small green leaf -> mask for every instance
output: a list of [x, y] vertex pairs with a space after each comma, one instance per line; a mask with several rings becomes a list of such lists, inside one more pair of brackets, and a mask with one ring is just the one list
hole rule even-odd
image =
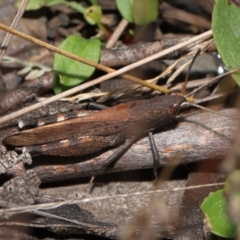
[[[240, 50], [240, 29], [239, 25], [240, 21], [240, 10], [235, 4], [231, 4], [231, 2], [226, 0], [216, 0], [213, 11], [212, 18], [212, 29], [215, 43], [219, 53], [221, 56], [224, 63], [229, 70], [236, 69], [240, 67], [240, 56], [239, 58]], [[231, 75], [234, 78], [238, 85], [240, 85], [240, 73], [235, 73]]]
[[[32, 10], [37, 10], [41, 8], [42, 7], [49, 7], [58, 4], [64, 4], [81, 13], [82, 15], [85, 11], [85, 8], [83, 7], [78, 3], [73, 1], [71, 2], [64, 0], [30, 0], [28, 4], [26, 9], [27, 11]], [[17, 8], [19, 8], [21, 4], [21, 2], [18, 2], [16, 5]]]
[[18, 75], [24, 75], [31, 71], [32, 69], [32, 67], [31, 66], [27, 66], [17, 72]]
[[219, 236], [228, 238], [232, 238], [236, 236], [236, 227], [231, 221], [228, 216], [226, 212], [227, 207], [227, 203], [226, 200], [223, 195], [223, 191], [222, 189], [210, 194], [207, 198], [206, 197], [201, 205], [201, 209], [205, 215], [211, 230], [211, 232]]
[[58, 74], [56, 73], [54, 73], [52, 83], [53, 81], [53, 89], [55, 94], [57, 94], [61, 93], [70, 89], [72, 87], [69, 87], [65, 86], [60, 83], [60, 78]]
[[[60, 3], [65, 2], [62, 0], [30, 0], [27, 6], [26, 10], [37, 10], [44, 6], [47, 7]], [[15, 5], [19, 8], [19, 7], [21, 4], [21, 2], [19, 2]]]
[[62, 0], [62, 4], [64, 4], [77, 11], [82, 14], [84, 14], [85, 10], [85, 8], [77, 2], [73, 1], [64, 1]]
[[94, 5], [89, 7], [85, 10], [84, 15], [84, 17], [87, 22], [92, 25], [94, 25], [98, 23], [100, 23], [102, 16], [102, 11], [100, 7], [96, 5]]
[[[229, 194], [230, 191], [230, 194], [233, 190], [237, 195], [237, 193], [240, 194], [240, 191], [236, 191], [236, 187], [237, 185], [239, 189], [240, 183], [240, 170], [236, 170], [234, 171], [230, 174], [225, 182], [224, 187], [224, 192], [225, 196]], [[240, 208], [240, 205], [239, 206]]]
[[135, 24], [140, 25], [145, 25], [150, 23], [156, 20], [158, 15], [158, 0], [134, 0], [132, 8], [132, 12], [134, 21]]
[[237, 169], [230, 174], [225, 182], [224, 187], [224, 195], [228, 200], [228, 204], [229, 214], [234, 223], [238, 223], [239, 221], [238, 222], [240, 211], [240, 170], [238, 169]]
[[116, 0], [116, 4], [119, 11], [124, 19], [125, 19], [129, 22], [133, 22], [132, 7], [134, 0]]
[[116, 0], [116, 5], [122, 16], [125, 19], [129, 22], [132, 22], [138, 25], [145, 25], [155, 21], [158, 15], [158, 0]]
[[[60, 83], [65, 86], [72, 87], [78, 85], [90, 77], [94, 73], [95, 68], [90, 66], [58, 54], [55, 54], [54, 61], [54, 70], [59, 74], [60, 78]], [[98, 62], [100, 57], [100, 46], [101, 44], [99, 40], [95, 39], [88, 40], [76, 35], [71, 35], [62, 42], [59, 47], [65, 50], [92, 61], [94, 62]]]

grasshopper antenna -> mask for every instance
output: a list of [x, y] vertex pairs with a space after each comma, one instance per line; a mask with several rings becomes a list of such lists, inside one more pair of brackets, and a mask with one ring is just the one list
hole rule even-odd
[[181, 93], [184, 94], [185, 94], [186, 90], [186, 87], [188, 80], [191, 69], [198, 55], [200, 54], [201, 50], [199, 49], [197, 49], [196, 53], [194, 55], [188, 68], [187, 74], [186, 75], [185, 80], [182, 85], [181, 89]]
[[197, 108], [202, 109], [209, 112], [225, 117], [238, 121], [240, 120], [240, 118], [231, 117], [223, 113], [220, 113], [207, 108], [200, 105], [188, 102], [183, 102], [181, 105], [181, 107], [184, 107], [193, 106]]
[[223, 77], [230, 74], [234, 73], [240, 70], [239, 68], [234, 70], [233, 70], [220, 75], [212, 79], [207, 83], [206, 83], [195, 89], [191, 92], [185, 95], [185, 97], [188, 97], [199, 91], [199, 90], [212, 83], [213, 83], [222, 77]]
[[[199, 108], [212, 113], [222, 116], [238, 121], [240, 120], [240, 118], [231, 117], [227, 115], [222, 113], [216, 112], [212, 110], [197, 104], [195, 104], [191, 102], [185, 102], [181, 104], [181, 107], [192, 106]], [[191, 92], [183, 96], [186, 98], [192, 95], [197, 92], [204, 87], [214, 82], [224, 76], [231, 74], [240, 70], [239, 68], [225, 73], [214, 78], [208, 82], [209, 83], [204, 84]]]

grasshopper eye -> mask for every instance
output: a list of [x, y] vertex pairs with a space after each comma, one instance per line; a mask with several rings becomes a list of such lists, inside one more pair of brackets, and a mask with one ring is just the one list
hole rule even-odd
[[169, 115], [173, 117], [174, 117], [178, 114], [179, 110], [179, 104], [174, 104], [169, 110]]

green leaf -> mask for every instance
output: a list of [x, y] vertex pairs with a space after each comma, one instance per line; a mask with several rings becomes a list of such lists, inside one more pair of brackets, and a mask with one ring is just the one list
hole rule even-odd
[[132, 8], [132, 12], [134, 21], [135, 24], [140, 25], [145, 25], [150, 23], [156, 20], [158, 16], [158, 0], [134, 0]]
[[52, 83], [53, 81], [53, 89], [55, 94], [57, 94], [61, 93], [70, 89], [72, 87], [69, 87], [65, 86], [60, 83], [60, 78], [58, 74], [56, 73], [54, 73]]
[[[57, 4], [65, 2], [62, 0], [30, 0], [27, 6], [26, 10], [37, 10], [44, 6], [47, 7]], [[20, 2], [15, 5], [18, 7], [18, 9], [21, 4], [21, 2]]]
[[116, 0], [116, 4], [119, 11], [124, 19], [125, 19], [129, 22], [133, 22], [132, 7], [134, 0]]
[[77, 2], [71, 1], [72, 2], [66, 1], [62, 1], [62, 4], [64, 4], [77, 11], [82, 14], [84, 14], [85, 10], [86, 9]]
[[132, 22], [138, 25], [145, 25], [155, 21], [158, 15], [158, 0], [116, 0], [116, 5], [122, 16], [124, 18], [129, 22]]
[[[240, 67], [240, 56], [239, 58], [240, 50], [240, 10], [235, 4], [231, 4], [231, 2], [226, 0], [216, 0], [213, 11], [212, 18], [212, 29], [215, 43], [219, 53], [221, 56], [224, 63], [229, 70], [236, 69]], [[240, 85], [240, 73], [235, 73], [231, 75], [234, 78], [238, 85]]]
[[[28, 4], [26, 9], [27, 11], [32, 10], [37, 10], [41, 8], [42, 7], [49, 7], [58, 4], [64, 4], [79, 12], [83, 14], [85, 12], [85, 8], [80, 5], [79, 3], [75, 2], [69, 2], [65, 0], [30, 0]], [[21, 2], [18, 2], [16, 5], [17, 8], [19, 8], [21, 4]]]
[[232, 238], [236, 236], [236, 227], [231, 221], [228, 216], [226, 212], [227, 207], [227, 203], [226, 200], [223, 195], [223, 191], [222, 189], [210, 194], [207, 198], [206, 197], [201, 205], [201, 208], [207, 220], [211, 230], [211, 232], [219, 236], [228, 238]]
[[237, 169], [230, 174], [225, 182], [224, 187], [224, 195], [228, 200], [228, 204], [229, 214], [233, 221], [233, 222], [238, 224], [239, 225], [238, 217], [240, 213], [240, 170], [238, 169]]
[[[72, 87], [78, 85], [90, 77], [94, 73], [95, 68], [90, 66], [58, 54], [55, 54], [54, 61], [54, 70], [59, 74], [60, 78], [60, 83], [65, 86]], [[62, 42], [59, 47], [65, 50], [92, 61], [94, 62], [98, 62], [100, 57], [100, 46], [101, 44], [99, 40], [95, 39], [87, 40], [80, 36], [75, 35], [71, 35]]]
[[[240, 195], [240, 191], [237, 191], [238, 188], [239, 190], [240, 180], [240, 170], [236, 170], [234, 171], [230, 174], [225, 182], [224, 187], [224, 192], [225, 196], [229, 194], [230, 192], [230, 195], [232, 191], [236, 192], [234, 193]], [[239, 187], [236, 187], [237, 186]], [[240, 208], [240, 205], [239, 206]]]
[[102, 11], [100, 7], [95, 5], [89, 7], [85, 10], [84, 15], [84, 17], [87, 22], [92, 25], [94, 25], [98, 23], [100, 23], [102, 16]]

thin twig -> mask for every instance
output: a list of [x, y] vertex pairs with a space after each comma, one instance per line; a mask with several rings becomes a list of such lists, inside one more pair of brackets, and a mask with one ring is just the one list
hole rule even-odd
[[[10, 28], [9, 27], [5, 25], [0, 23], [0, 29], [11, 33], [23, 39], [45, 48], [56, 53], [63, 55], [70, 58], [88, 65], [103, 71], [109, 73], [115, 72], [115, 70], [113, 69], [98, 63], [90, 61], [90, 60], [82, 58], [82, 57], [66, 51], [40, 40], [28, 35], [14, 29]], [[169, 90], [155, 84], [147, 83], [141, 79], [140, 79], [136, 77], [125, 74], [121, 76], [126, 79], [131, 81], [161, 92], [165, 93], [169, 92]], [[128, 69], [124, 71], [125, 72], [129, 71], [128, 70]], [[101, 80], [100, 82], [104, 81], [105, 80]], [[136, 65], [134, 68], [137, 67]]]
[[[210, 30], [208, 31], [190, 39], [188, 41], [180, 43], [177, 45], [169, 48], [161, 52], [148, 57], [128, 66], [122, 68], [116, 71], [112, 72], [81, 85], [69, 90], [52, 97], [42, 102], [33, 105], [5, 116], [0, 119], [0, 124], [20, 116], [28, 112], [32, 111], [45, 105], [58, 100], [64, 97], [67, 97], [78, 92], [107, 80], [114, 77], [118, 76], [126, 72], [144, 64], [164, 56], [178, 49], [186, 46], [191, 44], [195, 42], [201, 41], [212, 36], [212, 31]], [[0, 29], [6, 30], [5, 25], [0, 24]], [[75, 56], [74, 54], [71, 55]], [[15, 29], [14, 32], [15, 34]]]
[[115, 44], [121, 35], [123, 31], [124, 31], [128, 24], [127, 20], [123, 19], [122, 19], [118, 25], [114, 32], [111, 36], [107, 43], [106, 44], [106, 48], [112, 48]]
[[200, 185], [191, 186], [183, 187], [179, 187], [171, 189], [165, 189], [153, 190], [142, 192], [137, 192], [124, 194], [120, 194], [108, 196], [103, 196], [90, 198], [80, 199], [69, 201], [64, 201], [48, 203], [32, 205], [15, 207], [10, 208], [6, 209], [2, 209], [0, 210], [0, 214], [18, 213], [38, 211], [41, 210], [52, 209], [65, 205], [69, 205], [82, 203], [86, 203], [98, 201], [103, 201], [108, 199], [123, 198], [135, 196], [139, 196], [156, 194], [170, 192], [182, 191], [195, 189], [207, 187], [219, 186], [223, 186], [224, 185], [223, 181], [222, 183], [215, 183]]
[[240, 71], [240, 68], [238, 68], [233, 70], [232, 70], [217, 76], [211, 79], [209, 82], [202, 85], [190, 93], [185, 95], [186, 96], [192, 95], [197, 92], [201, 89], [205, 87], [210, 84], [214, 83], [216, 81], [220, 78], [226, 76], [230, 74], [235, 73], [239, 71]]
[[[17, 13], [11, 25], [11, 28], [16, 29], [18, 25], [20, 20], [22, 17], [24, 13], [26, 8], [29, 1], [30, 0], [23, 0], [20, 7], [19, 8]], [[12, 34], [8, 33], [7, 33], [2, 43], [0, 53], [0, 62], [1, 62], [4, 55], [11, 40], [13, 36]]]

